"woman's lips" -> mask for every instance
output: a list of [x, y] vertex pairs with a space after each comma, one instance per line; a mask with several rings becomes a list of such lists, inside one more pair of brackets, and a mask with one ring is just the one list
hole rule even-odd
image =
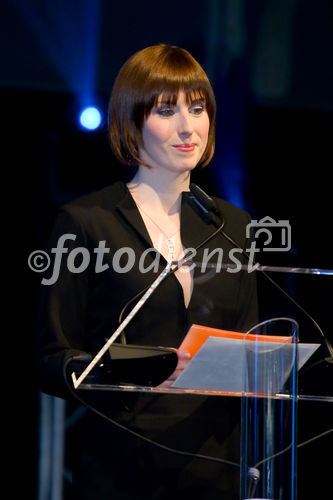
[[177, 150], [185, 152], [189, 152], [193, 151], [196, 145], [195, 143], [189, 143], [191, 144], [184, 143], [186, 144], [180, 144], [172, 146]]

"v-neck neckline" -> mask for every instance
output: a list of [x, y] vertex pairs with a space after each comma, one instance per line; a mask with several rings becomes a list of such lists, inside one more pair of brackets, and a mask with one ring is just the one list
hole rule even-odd
[[[186, 194], [189, 192], [182, 192], [180, 219], [180, 231], [181, 241], [184, 249], [191, 248], [196, 249], [212, 232], [212, 224], [205, 222], [201, 216], [196, 213], [186, 200]], [[167, 261], [163, 255], [155, 248], [145, 223], [138, 207], [127, 185], [123, 182], [124, 192], [124, 197], [117, 205], [118, 209], [135, 230], [141, 239], [143, 239], [148, 247], [153, 248], [160, 255], [160, 267], [167, 265]], [[173, 275], [172, 279], [176, 280], [177, 285], [182, 294], [182, 303], [186, 311], [189, 311], [195, 290], [195, 268], [192, 277], [193, 282], [191, 295], [187, 307], [185, 303], [185, 297], [183, 287], [177, 276]]]

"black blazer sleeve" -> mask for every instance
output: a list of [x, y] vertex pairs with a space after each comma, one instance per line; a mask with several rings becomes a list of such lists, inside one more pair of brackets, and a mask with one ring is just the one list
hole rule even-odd
[[[79, 247], [87, 248], [87, 241], [79, 218], [67, 210], [60, 210], [48, 246], [49, 255], [54, 257], [52, 250], [56, 248], [60, 238], [66, 235], [75, 236], [75, 240], [68, 238], [63, 242], [66, 250], [62, 257], [57, 279], [53, 284], [41, 284], [38, 327], [33, 364], [33, 372], [40, 388], [45, 392], [62, 397], [68, 397], [68, 389], [63, 376], [63, 368], [66, 360], [75, 355], [82, 354], [85, 348], [86, 325], [85, 320], [88, 303], [89, 287], [89, 269], [83, 272], [75, 273], [69, 270], [67, 258], [72, 250]], [[50, 271], [50, 276], [45, 278], [48, 282], [52, 277]]]

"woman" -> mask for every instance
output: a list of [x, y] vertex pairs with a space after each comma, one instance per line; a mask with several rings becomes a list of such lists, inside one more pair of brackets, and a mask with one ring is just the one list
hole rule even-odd
[[[195, 257], [196, 266], [185, 266], [165, 279], [126, 328], [126, 341], [130, 344], [178, 347], [192, 323], [244, 331], [256, 322], [256, 297], [254, 276], [247, 273], [202, 273], [200, 265], [206, 250], [222, 249], [227, 263], [231, 244], [218, 233], [212, 220], [206, 219], [187, 202], [191, 170], [208, 164], [214, 152], [215, 99], [209, 80], [198, 62], [184, 49], [163, 45], [148, 47], [133, 55], [121, 69], [114, 85], [110, 102], [110, 144], [117, 158], [124, 163], [138, 166], [136, 174], [127, 185], [120, 182], [61, 207], [51, 239], [51, 247], [56, 247], [61, 235], [75, 235], [67, 239], [67, 255], [77, 248], [86, 247], [91, 258], [89, 267], [81, 272], [71, 272], [66, 260], [62, 259], [59, 279], [52, 285], [44, 287], [41, 325], [37, 346], [35, 367], [41, 390], [64, 397], [69, 395], [62, 368], [69, 357], [78, 352], [96, 353], [116, 329], [121, 311], [142, 290], [150, 285], [168, 261], [178, 260], [187, 248], [198, 248]], [[77, 499], [103, 499], [176, 498], [189, 493], [194, 498], [238, 498], [237, 472], [213, 463], [206, 463], [160, 451], [88, 413], [81, 426], [73, 467], [73, 489]], [[215, 398], [137, 395], [127, 397], [114, 396], [103, 404], [107, 413], [123, 424], [164, 444], [189, 451], [238, 460], [239, 451], [229, 436], [235, 437], [233, 403]], [[224, 219], [224, 230], [244, 248], [248, 248], [244, 232], [249, 219], [246, 213], [222, 200], [214, 200]], [[169, 385], [189, 361], [186, 353], [178, 352], [177, 370], [163, 385]], [[99, 242], [105, 242], [104, 267], [97, 267]], [[146, 257], [144, 273], [139, 259], [144, 253]], [[131, 267], [127, 265], [129, 256], [134, 256]], [[120, 249], [130, 249], [126, 255]]]

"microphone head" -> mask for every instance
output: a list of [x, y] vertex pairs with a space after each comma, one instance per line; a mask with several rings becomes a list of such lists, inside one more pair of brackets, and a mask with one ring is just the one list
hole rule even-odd
[[253, 467], [250, 467], [248, 470], [248, 476], [249, 478], [255, 480], [253, 481], [258, 481], [260, 477], [260, 472], [257, 468]]
[[200, 202], [207, 210], [215, 212], [217, 211], [217, 208], [213, 199], [203, 191], [200, 187], [193, 183], [191, 183], [190, 186], [190, 190], [192, 193]]
[[187, 194], [187, 201], [207, 222], [212, 223], [217, 227], [221, 227], [221, 230], [224, 225], [224, 218], [223, 216], [217, 207], [215, 201], [200, 188], [200, 187], [193, 183], [190, 183], [190, 192], [184, 194]]

